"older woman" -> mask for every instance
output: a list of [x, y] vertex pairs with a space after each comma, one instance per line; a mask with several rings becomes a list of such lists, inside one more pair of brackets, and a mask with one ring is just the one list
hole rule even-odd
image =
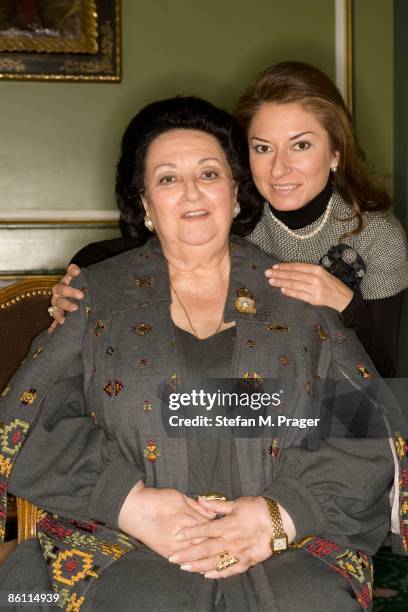
[[[370, 175], [362, 152], [356, 140], [349, 112], [335, 86], [325, 74], [312, 66], [296, 62], [286, 62], [274, 66], [261, 73], [237, 103], [236, 116], [248, 135], [251, 168], [256, 186], [264, 202], [262, 215], [257, 226], [248, 239], [283, 263], [268, 272], [269, 282], [289, 296], [317, 305], [330, 306], [340, 314], [345, 325], [354, 330], [382, 376], [394, 376], [397, 365], [402, 292], [408, 285], [408, 248], [405, 233], [395, 216], [387, 210], [390, 204], [389, 197]], [[139, 233], [134, 225], [133, 208], [119, 197], [123, 238], [90, 245], [78, 253], [73, 259], [76, 264], [85, 266], [138, 245]], [[72, 292], [63, 284], [56, 287], [52, 305], [68, 311], [75, 306], [58, 296], [81, 298], [80, 292]], [[63, 283], [67, 283], [80, 271], [72, 265]], [[58, 320], [63, 320], [62, 309], [54, 312]]]
[[[231, 116], [200, 99], [176, 98], [148, 105], [131, 122], [124, 136], [118, 171], [118, 193], [134, 210], [134, 219], [140, 232], [155, 230], [157, 236], [142, 246], [89, 268], [75, 282], [86, 296], [58, 331], [40, 336], [1, 399], [3, 494], [6, 488], [40, 506], [36, 540], [25, 541], [0, 569], [1, 593], [55, 590], [60, 606], [68, 610], [262, 610], [302, 611], [337, 610], [342, 612], [370, 608], [370, 556], [381, 543], [389, 526], [389, 489], [394, 472], [393, 453], [387, 439], [350, 439], [348, 428], [336, 428], [336, 437], [318, 437], [315, 425], [338, 405], [318, 402], [323, 379], [349, 393], [361, 388], [364, 423], [378, 408], [365, 391], [376, 372], [351, 332], [346, 332], [331, 309], [316, 309], [265, 285], [263, 271], [275, 260], [235, 234], [252, 230], [254, 210], [241, 133]], [[216, 377], [251, 382], [257, 391], [266, 390], [268, 378], [276, 379], [279, 410], [262, 423], [257, 435], [239, 436], [239, 420], [208, 437], [171, 434], [169, 406], [159, 398], [177, 393], [182, 383], [197, 391], [198, 380]], [[222, 406], [215, 402], [212, 415]]]

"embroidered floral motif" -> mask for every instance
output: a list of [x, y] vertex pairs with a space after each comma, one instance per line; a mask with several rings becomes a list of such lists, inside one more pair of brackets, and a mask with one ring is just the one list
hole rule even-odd
[[235, 301], [235, 308], [239, 313], [255, 315], [256, 313], [255, 298], [247, 288], [240, 288], [236, 290], [237, 297]]
[[170, 376], [168, 380], [168, 384], [174, 387], [175, 387], [181, 383], [181, 379], [177, 374], [176, 372], [173, 372]]
[[303, 548], [312, 555], [318, 557], [323, 561], [334, 571], [344, 576], [350, 583], [360, 604], [364, 610], [370, 609], [372, 598], [372, 589], [373, 571], [372, 564], [366, 555], [359, 551], [355, 551], [343, 548], [331, 541], [312, 536], [292, 545], [298, 548]]
[[123, 383], [120, 381], [115, 380], [114, 382], [109, 381], [105, 387], [103, 389], [106, 394], [110, 397], [114, 395], [118, 396], [123, 388]]
[[21, 419], [16, 418], [8, 422], [2, 422], [0, 436], [1, 443], [0, 450], [0, 540], [3, 541], [5, 533], [5, 525], [7, 514], [7, 495], [8, 481], [13, 465], [15, 459], [20, 449], [30, 425]]
[[251, 371], [245, 371], [242, 376], [242, 380], [247, 383], [251, 383], [255, 386], [256, 386], [261, 383], [263, 379], [262, 376], [255, 371], [249, 372]]
[[140, 368], [144, 368], [149, 366], [150, 364], [150, 360], [147, 358], [140, 358], [138, 361], [138, 367]]
[[63, 519], [54, 515], [50, 515], [39, 509], [37, 523], [37, 536], [46, 562], [51, 568], [51, 574], [54, 591], [60, 595], [58, 605], [68, 611], [73, 612], [79, 611], [91, 580], [97, 579], [104, 569], [127, 552], [137, 547], [128, 536], [118, 531], [109, 529], [99, 523]]
[[148, 324], [144, 323], [139, 323], [139, 324], [132, 326], [131, 329], [132, 332], [139, 336], [143, 336], [152, 332], [152, 326]]
[[401, 540], [404, 550], [408, 552], [408, 472], [408, 442], [398, 433], [396, 433], [394, 439], [394, 444], [399, 465], [399, 520], [400, 524]]
[[106, 354], [108, 355], [112, 355], [114, 352], [114, 348], [112, 346], [108, 346], [106, 349]]
[[346, 342], [348, 339], [345, 333], [339, 330], [336, 333], [337, 338], [342, 342]]
[[33, 403], [37, 397], [36, 389], [32, 388], [27, 391], [24, 391], [20, 397], [20, 400], [23, 405], [29, 405]]
[[331, 541], [316, 537], [317, 538], [313, 538], [313, 541], [307, 544], [306, 548], [310, 552], [315, 556], [319, 556], [328, 555], [331, 551], [340, 552], [341, 550], [340, 546], [335, 543]]
[[290, 365], [290, 361], [288, 356], [282, 355], [278, 357], [278, 360], [281, 365], [286, 368], [287, 367]]
[[40, 354], [43, 350], [43, 348], [42, 346], [38, 346], [35, 351], [34, 351], [32, 355], [32, 359], [36, 359]]
[[89, 577], [97, 578], [98, 574], [95, 570], [93, 560], [93, 555], [76, 549], [73, 549], [69, 551], [61, 551], [58, 555], [53, 567], [53, 578], [57, 581], [69, 586], [72, 586], [80, 580], [89, 580]]
[[149, 400], [144, 400], [143, 407], [144, 412], [151, 412], [152, 410], [152, 402]]
[[279, 455], [280, 449], [279, 447], [277, 438], [275, 438], [272, 440], [272, 444], [268, 449], [268, 453], [274, 457], [276, 457]]
[[367, 369], [363, 364], [359, 363], [356, 367], [361, 376], [365, 379], [367, 379], [371, 378], [371, 375]]
[[146, 287], [150, 287], [154, 286], [155, 282], [154, 278], [150, 276], [142, 277], [138, 277], [134, 276], [135, 287], [139, 287], [143, 288]]
[[362, 588], [362, 589], [356, 592], [356, 596], [357, 600], [360, 604], [364, 610], [366, 610], [370, 609], [372, 601], [372, 592], [373, 590], [371, 585], [367, 584], [365, 584]]
[[408, 446], [405, 440], [402, 436], [398, 434], [398, 435], [395, 436], [394, 442], [397, 455], [399, 459], [401, 459], [406, 455], [404, 454], [408, 454]]
[[267, 328], [269, 332], [275, 332], [283, 334], [289, 333], [290, 329], [289, 326], [283, 323], [276, 322], [272, 322]]
[[94, 333], [95, 337], [97, 337], [106, 329], [106, 325], [105, 324], [102, 320], [98, 320], [95, 324]]
[[150, 439], [150, 440], [147, 441], [147, 444], [143, 452], [144, 455], [149, 461], [154, 462], [158, 459], [161, 455], [160, 451], [154, 441]]
[[329, 339], [329, 335], [327, 331], [319, 324], [315, 324], [313, 327], [314, 331], [316, 331], [319, 337], [319, 339], [322, 343], [323, 342]]
[[337, 556], [337, 563], [338, 567], [344, 569], [349, 573], [353, 575], [361, 584], [364, 582], [364, 571], [369, 565], [367, 556], [362, 553], [358, 551], [357, 552], [346, 549], [341, 555]]
[[16, 418], [7, 425], [5, 423], [1, 432], [1, 453], [4, 455], [12, 456], [17, 454], [29, 428], [29, 423]]
[[[3, 475], [8, 478], [11, 472], [12, 467], [12, 463], [10, 459], [5, 457], [4, 456], [0, 454], [0, 474]], [[0, 517], [2, 514], [5, 518], [6, 515], [3, 509], [1, 508], [5, 508], [3, 502], [0, 506]], [[4, 526], [2, 525], [0, 529], [0, 533], [4, 536]], [[4, 485], [6, 488], [6, 483], [2, 483], [1, 487]], [[0, 490], [0, 495], [2, 492], [2, 490]]]
[[255, 341], [248, 339], [250, 340], [247, 340], [246, 344], [246, 348], [254, 348], [256, 345]]

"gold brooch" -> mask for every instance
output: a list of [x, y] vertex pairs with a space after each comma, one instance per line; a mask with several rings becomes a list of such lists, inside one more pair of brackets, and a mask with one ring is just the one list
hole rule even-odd
[[235, 303], [235, 309], [239, 312], [245, 314], [249, 314], [253, 315], [256, 314], [255, 298], [254, 297], [247, 288], [241, 288], [236, 290], [237, 296]]
[[33, 403], [37, 397], [36, 389], [32, 388], [27, 391], [24, 391], [20, 397], [20, 400], [23, 405], [29, 405]]

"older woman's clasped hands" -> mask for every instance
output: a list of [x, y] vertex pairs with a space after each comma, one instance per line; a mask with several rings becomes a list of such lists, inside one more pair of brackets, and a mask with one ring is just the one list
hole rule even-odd
[[[202, 495], [196, 500], [174, 489], [167, 488], [159, 489], [144, 486], [142, 482], [138, 482], [131, 491], [121, 509], [118, 523], [119, 527], [171, 562], [179, 564], [182, 570], [204, 574], [208, 578], [223, 578], [242, 573], [252, 566], [265, 560], [271, 555], [270, 543], [272, 526], [270, 514], [262, 496], [245, 496], [232, 501], [208, 500]], [[283, 508], [279, 506], [283, 524], [290, 543], [295, 539], [295, 528], [292, 520]], [[219, 561], [219, 555], [224, 549], [238, 561], [222, 571], [216, 569]], [[219, 516], [223, 517], [215, 520]]]
[[[204, 497], [198, 497], [198, 503], [202, 509], [223, 514], [222, 518], [182, 529], [176, 534], [175, 539], [179, 542], [183, 542], [185, 547], [170, 557], [169, 561], [180, 564], [182, 570], [204, 573], [206, 578], [224, 578], [245, 572], [251, 567], [267, 559], [271, 554], [270, 540], [271, 536], [271, 518], [265, 500], [259, 496], [245, 496], [232, 501], [208, 500]], [[220, 550], [226, 550], [236, 558], [238, 562], [221, 571], [216, 569]], [[293, 522], [283, 508], [279, 506], [282, 519], [290, 543], [295, 539], [295, 528]]]

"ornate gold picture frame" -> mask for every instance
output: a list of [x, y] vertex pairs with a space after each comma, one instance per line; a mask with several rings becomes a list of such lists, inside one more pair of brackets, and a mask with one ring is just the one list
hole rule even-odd
[[0, 4], [0, 79], [28, 80], [85, 81], [120, 81], [121, 76], [120, 33], [120, 0], [2, 0]]

